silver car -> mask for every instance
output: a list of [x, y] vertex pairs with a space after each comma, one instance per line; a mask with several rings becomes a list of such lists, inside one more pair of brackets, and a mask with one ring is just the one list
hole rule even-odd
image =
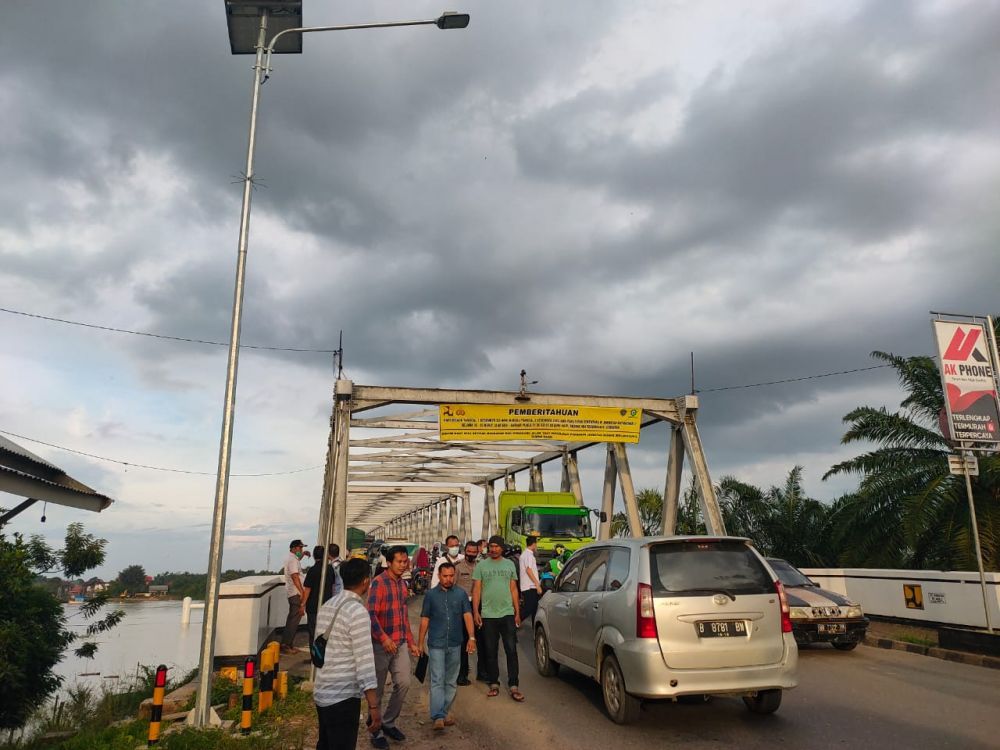
[[783, 587], [763, 557], [742, 537], [631, 537], [597, 542], [577, 550], [539, 604], [534, 630], [536, 667], [543, 676], [554, 676], [562, 665], [600, 681], [607, 714], [618, 724], [637, 719], [642, 700], [738, 693], [753, 713], [768, 714], [778, 709], [783, 691], [797, 686], [797, 650]]

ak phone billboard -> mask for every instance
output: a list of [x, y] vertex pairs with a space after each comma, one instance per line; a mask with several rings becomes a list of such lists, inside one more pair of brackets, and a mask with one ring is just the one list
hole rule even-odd
[[983, 443], [1000, 443], [1000, 408], [998, 404], [996, 374], [994, 365], [996, 348], [988, 322], [957, 322], [937, 319], [932, 322], [936, 338], [949, 427], [952, 439], [960, 442]]

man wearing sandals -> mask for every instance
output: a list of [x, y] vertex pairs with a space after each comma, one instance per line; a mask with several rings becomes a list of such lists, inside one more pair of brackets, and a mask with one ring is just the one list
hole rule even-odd
[[520, 702], [525, 699], [518, 686], [518, 661], [516, 635], [520, 622], [519, 595], [516, 570], [513, 563], [503, 557], [504, 540], [500, 535], [490, 537], [487, 549], [488, 557], [477, 564], [473, 573], [473, 598], [472, 607], [476, 625], [482, 628], [483, 641], [481, 645], [489, 688], [487, 695], [492, 698], [499, 694], [499, 643], [502, 639], [506, 659], [509, 694], [516, 701]]

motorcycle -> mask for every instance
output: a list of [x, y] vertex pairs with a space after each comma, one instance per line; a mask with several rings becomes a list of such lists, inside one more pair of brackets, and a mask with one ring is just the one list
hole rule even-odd
[[429, 587], [431, 576], [431, 570], [427, 567], [422, 567], [416, 569], [413, 573], [411, 581], [411, 589], [413, 594], [423, 594]]

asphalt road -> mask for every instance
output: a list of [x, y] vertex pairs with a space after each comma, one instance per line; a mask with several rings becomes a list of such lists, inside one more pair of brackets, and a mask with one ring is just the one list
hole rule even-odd
[[777, 714], [763, 717], [750, 714], [739, 698], [718, 697], [704, 704], [647, 703], [637, 724], [622, 727], [614, 724], [604, 715], [600, 689], [596, 682], [563, 668], [557, 678], [542, 678], [535, 670], [527, 626], [520, 633], [521, 688], [528, 700], [517, 705], [503, 692], [497, 698], [487, 698], [482, 683], [460, 689], [454, 712], [464, 734], [481, 738], [480, 747], [502, 748], [528, 747], [564, 750], [605, 747], [620, 750], [681, 746], [688, 748], [835, 748], [959, 748], [969, 750], [1000, 747], [1000, 670], [963, 665], [907, 653], [862, 646], [845, 654], [823, 645], [800, 650], [800, 687], [786, 693]]

